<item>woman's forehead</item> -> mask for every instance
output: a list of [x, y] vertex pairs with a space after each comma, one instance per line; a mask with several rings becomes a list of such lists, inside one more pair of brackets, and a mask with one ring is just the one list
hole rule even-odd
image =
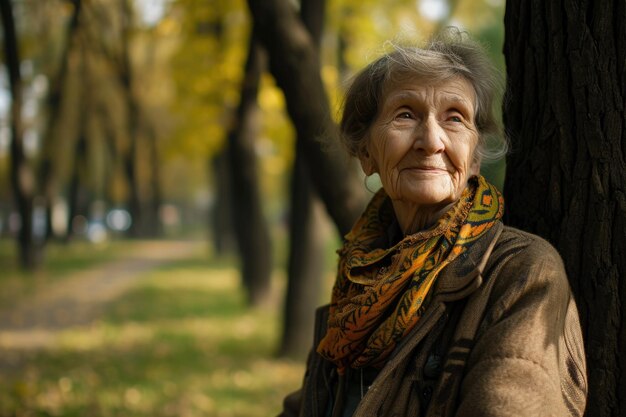
[[401, 77], [387, 80], [382, 91], [381, 98], [383, 102], [391, 98], [396, 99], [410, 98], [412, 97], [417, 98], [433, 90], [438, 99], [447, 101], [463, 103], [475, 107], [476, 95], [473, 85], [464, 77], [460, 75], [455, 76], [438, 79], [439, 78], [411, 76]]

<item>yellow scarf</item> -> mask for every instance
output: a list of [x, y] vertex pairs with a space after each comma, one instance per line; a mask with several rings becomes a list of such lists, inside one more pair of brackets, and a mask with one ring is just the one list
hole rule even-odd
[[430, 229], [406, 236], [399, 242], [387, 249], [380, 247], [380, 241], [395, 218], [390, 201], [382, 188], [373, 198], [364, 213], [347, 236], [344, 246], [339, 252], [340, 257], [337, 277], [332, 294], [327, 333], [317, 348], [318, 353], [336, 364], [342, 375], [347, 367], [357, 368], [367, 366], [381, 367], [398, 342], [413, 328], [423, 314], [424, 302], [440, 271], [487, 231], [502, 217], [504, 202], [502, 196], [495, 187], [480, 176], [471, 178], [459, 201]]

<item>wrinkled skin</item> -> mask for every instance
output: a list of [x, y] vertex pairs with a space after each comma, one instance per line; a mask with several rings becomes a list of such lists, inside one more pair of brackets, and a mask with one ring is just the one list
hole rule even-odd
[[480, 163], [475, 151], [478, 143], [478, 133], [474, 120], [476, 99], [474, 89], [466, 79], [459, 76], [435, 84], [416, 79], [389, 85], [383, 93], [377, 116], [369, 129], [366, 147], [359, 157], [364, 172], [368, 175], [378, 172], [384, 189], [391, 199], [400, 227], [405, 234], [410, 234], [429, 227], [453, 204], [459, 199], [470, 177], [479, 173]]

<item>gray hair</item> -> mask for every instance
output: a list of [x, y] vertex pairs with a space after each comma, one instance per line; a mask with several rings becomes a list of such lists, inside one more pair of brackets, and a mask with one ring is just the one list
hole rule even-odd
[[342, 139], [350, 155], [357, 156], [363, 151], [367, 141], [367, 133], [379, 110], [379, 106], [387, 85], [408, 79], [423, 78], [437, 82], [444, 81], [457, 76], [462, 76], [473, 86], [476, 96], [474, 120], [479, 134], [479, 141], [476, 152], [484, 161], [494, 161], [505, 155], [508, 149], [508, 141], [503, 133], [495, 114], [494, 101], [502, 89], [499, 73], [490, 61], [482, 46], [469, 38], [468, 34], [452, 27], [446, 29], [438, 36], [434, 38], [423, 48], [395, 45], [393, 50], [371, 63], [355, 76], [346, 94], [343, 113], [340, 125]]

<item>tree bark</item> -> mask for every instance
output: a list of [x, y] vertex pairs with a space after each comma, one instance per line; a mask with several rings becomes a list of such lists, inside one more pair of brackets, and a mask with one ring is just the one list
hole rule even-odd
[[73, 224], [74, 219], [79, 215], [84, 215], [87, 219], [88, 215], [88, 205], [85, 200], [85, 189], [81, 183], [85, 179], [87, 154], [87, 134], [86, 121], [82, 120], [80, 123], [78, 135], [75, 145], [74, 156], [74, 164], [69, 184], [68, 201], [68, 218], [66, 234], [64, 241], [69, 242], [74, 235]]
[[66, 233], [64, 239], [68, 243], [74, 236], [73, 221], [78, 215], [82, 215], [88, 218], [89, 214], [89, 207], [85, 197], [87, 193], [85, 185], [88, 174], [88, 124], [90, 116], [94, 114], [93, 109], [92, 94], [94, 86], [88, 64], [87, 49], [86, 41], [80, 43], [80, 69], [82, 87], [80, 90], [78, 105], [82, 111], [82, 116], [79, 121], [77, 136], [74, 144], [73, 163], [69, 185], [68, 200], [68, 212]]
[[19, 259], [21, 267], [25, 269], [34, 269], [40, 261], [40, 248], [33, 236], [33, 215], [35, 188], [35, 174], [24, 153], [23, 144], [24, 127], [22, 121], [21, 114], [23, 101], [22, 96], [22, 83], [20, 71], [20, 61], [18, 44], [13, 13], [10, 0], [0, 0], [0, 12], [2, 20], [5, 55], [5, 64], [7, 68], [11, 98], [10, 119], [10, 128], [12, 136], [10, 151], [11, 160], [10, 173], [12, 187], [16, 205], [21, 218], [21, 223], [17, 238]]
[[271, 281], [271, 242], [262, 207], [258, 181], [257, 159], [253, 143], [259, 131], [258, 121], [259, 111], [257, 104], [257, 96], [260, 78], [265, 61], [264, 53], [252, 35], [250, 41], [239, 105], [236, 111], [232, 127], [228, 137], [228, 149], [231, 184], [231, 192], [233, 212], [233, 224], [240, 255], [243, 285], [246, 289], [249, 303], [256, 306], [266, 300], [269, 294]]
[[107, 153], [108, 167], [104, 173], [104, 199], [108, 207], [120, 204], [113, 194], [114, 183], [116, 175], [122, 168], [122, 155], [118, 148], [116, 137], [117, 133], [114, 127], [114, 123], [111, 117], [110, 112], [105, 103], [100, 100], [94, 106], [94, 119], [98, 127], [102, 132]]
[[593, 1], [589, 0], [567, 0], [560, 2], [526, 1], [507, 1], [505, 20], [505, 47], [508, 82], [504, 119], [514, 150], [507, 159], [507, 172], [504, 190], [507, 203], [507, 222], [545, 237], [557, 247], [563, 257], [573, 291], [577, 300], [586, 344], [589, 378], [589, 394], [586, 415], [596, 417], [626, 415], [626, 273], [626, 67], [626, 3], [622, 0]]
[[228, 149], [225, 149], [213, 156], [208, 167], [214, 180], [215, 197], [210, 214], [209, 224], [211, 225], [211, 233], [215, 255], [224, 255], [232, 252], [235, 248], [235, 240], [233, 228], [233, 211], [231, 194], [232, 190], [229, 162]]
[[[317, 206], [317, 196], [310, 177], [304, 144], [306, 139], [299, 137], [296, 142], [296, 150], [291, 182], [290, 246], [287, 287], [283, 317], [283, 327], [279, 355], [297, 358], [305, 356], [311, 346], [314, 324], [314, 310], [318, 306], [324, 270], [324, 244], [320, 226], [324, 220]], [[325, 0], [302, 0], [300, 15], [318, 51], [323, 27], [325, 8]]]
[[61, 147], [56, 139], [57, 127], [61, 119], [62, 99], [68, 77], [70, 57], [75, 41], [75, 36], [79, 28], [82, 0], [70, 0], [73, 7], [72, 15], [67, 26], [65, 43], [62, 50], [59, 68], [50, 79], [50, 85], [46, 103], [48, 113], [45, 127], [43, 131], [41, 162], [38, 171], [38, 181], [41, 186], [41, 192], [46, 212], [46, 239], [53, 236], [52, 221], [52, 206], [57, 193], [57, 171], [55, 165], [55, 155]]
[[363, 189], [347, 157], [330, 148], [339, 148], [338, 129], [331, 117], [329, 105], [320, 74], [318, 53], [311, 36], [299, 17], [292, 3], [287, 0], [247, 0], [254, 22], [255, 32], [268, 52], [271, 72], [285, 95], [288, 113], [294, 124], [298, 139], [303, 142], [311, 178], [329, 214], [341, 235], [348, 233], [364, 206], [364, 196]]
[[302, 143], [298, 141], [292, 177], [291, 191], [290, 240], [290, 248], [288, 266], [288, 277], [283, 318], [283, 327], [279, 355], [288, 357], [301, 358], [310, 350], [313, 337], [314, 319], [315, 308], [319, 305], [320, 294], [324, 276], [324, 238], [320, 226], [324, 220], [322, 211], [318, 204], [318, 200], [310, 178]]
[[146, 226], [146, 234], [152, 237], [157, 237], [163, 235], [163, 229], [159, 215], [163, 200], [161, 188], [161, 167], [157, 133], [152, 121], [149, 121], [144, 115], [144, 130], [146, 137], [149, 159], [150, 183], [150, 197], [149, 204], [146, 208], [147, 219]]
[[[158, 135], [154, 117], [148, 113], [145, 107], [142, 113], [142, 129], [146, 138], [149, 167], [149, 179], [148, 183], [149, 189], [149, 200], [145, 206], [146, 218], [146, 232], [148, 236], [157, 237], [163, 235], [163, 227], [160, 217], [160, 211], [163, 201], [161, 182], [161, 165], [159, 148], [158, 143], [159, 136]], [[150, 68], [157, 64], [155, 57], [157, 46], [156, 38], [148, 43], [146, 50], [147, 57], [144, 67]], [[152, 36], [154, 36], [154, 30], [151, 30]]]
[[128, 211], [131, 217], [131, 225], [127, 233], [133, 237], [139, 237], [143, 235], [144, 230], [143, 205], [140, 182], [137, 170], [137, 165], [139, 148], [138, 144], [142, 117], [141, 104], [136, 91], [133, 66], [131, 61], [130, 44], [132, 40], [133, 8], [130, 0], [117, 0], [117, 9], [115, 18], [120, 20], [119, 46], [115, 47], [110, 46], [105, 39], [101, 39], [99, 28], [114, 25], [106, 4], [89, 3], [89, 16], [95, 20], [96, 24], [85, 27], [87, 35], [92, 43], [112, 66], [124, 95], [126, 119], [126, 130], [128, 137], [128, 149], [124, 152], [119, 149], [122, 168], [128, 183]]
[[140, 183], [136, 168], [138, 155], [138, 145], [140, 129], [140, 106], [134, 90], [134, 76], [131, 61], [130, 51], [132, 16], [132, 8], [128, 0], [120, 0], [121, 10], [120, 16], [123, 22], [121, 37], [121, 50], [118, 75], [125, 94], [127, 125], [129, 148], [124, 158], [124, 166], [129, 185], [129, 211], [133, 220], [129, 231], [132, 237], [139, 237], [145, 234], [142, 201], [140, 191]]

